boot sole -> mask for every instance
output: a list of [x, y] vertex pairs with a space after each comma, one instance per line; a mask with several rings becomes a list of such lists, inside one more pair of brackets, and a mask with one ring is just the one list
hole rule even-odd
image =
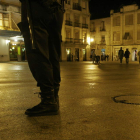
[[58, 115], [59, 113], [59, 111], [55, 112], [49, 112], [37, 113], [29, 113], [25, 112], [25, 115], [32, 116], [45, 116]]

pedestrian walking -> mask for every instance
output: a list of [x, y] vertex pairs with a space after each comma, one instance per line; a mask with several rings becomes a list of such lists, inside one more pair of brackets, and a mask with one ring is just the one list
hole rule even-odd
[[96, 59], [95, 59], [97, 64], [101, 62], [100, 61], [101, 51], [97, 48], [95, 51]]
[[94, 49], [92, 55], [93, 65], [95, 63], [96, 55]]
[[59, 107], [58, 102], [59, 104], [58, 93], [61, 79], [60, 74], [60, 64], [59, 64], [61, 49], [61, 33], [63, 18], [63, 12], [64, 14], [63, 6], [59, 4], [56, 0], [21, 0], [22, 22], [18, 24], [19, 27], [24, 38], [25, 45], [26, 51], [29, 67], [33, 76], [37, 82], [37, 86], [40, 87], [40, 93], [38, 93], [41, 99], [41, 102], [37, 105], [31, 108], [26, 110], [25, 114], [31, 116], [36, 116], [49, 115], [58, 114]]
[[128, 49], [127, 48], [124, 55], [126, 59], [126, 64], [130, 63], [129, 62], [129, 57], [130, 53]]
[[122, 64], [122, 60], [124, 56], [124, 51], [122, 49], [122, 47], [121, 47], [118, 53], [118, 54], [120, 61], [121, 65]]
[[138, 52], [139, 60], [139, 65], [140, 63], [140, 48]]

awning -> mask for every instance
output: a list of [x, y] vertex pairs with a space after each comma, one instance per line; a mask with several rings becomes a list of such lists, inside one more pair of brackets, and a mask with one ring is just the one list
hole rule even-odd
[[22, 33], [18, 31], [14, 31], [4, 30], [0, 30], [0, 36], [9, 37], [20, 36], [21, 34]]

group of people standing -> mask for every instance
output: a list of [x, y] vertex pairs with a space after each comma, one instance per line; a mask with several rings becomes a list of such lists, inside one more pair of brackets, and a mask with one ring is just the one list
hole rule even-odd
[[[122, 63], [122, 60], [124, 56], [126, 59], [126, 64], [130, 63], [129, 62], [129, 59], [130, 53], [128, 49], [127, 48], [124, 54], [124, 51], [122, 49], [122, 47], [121, 47], [118, 53], [119, 59], [120, 59], [120, 63]], [[137, 53], [139, 57], [139, 64], [140, 62], [140, 49], [138, 53]]]
[[[98, 63], [96, 64], [100, 63], [100, 60], [101, 59], [101, 61], [106, 60], [104, 61], [108, 61], [109, 57], [109, 55], [104, 55], [104, 59], [103, 60], [103, 55], [99, 49], [95, 49], [97, 50], [93, 50], [91, 53], [91, 56], [93, 63]], [[101, 58], [100, 58], [100, 57], [101, 57]]]
[[119, 59], [120, 59], [120, 63], [122, 63], [122, 60], [124, 56], [126, 59], [126, 64], [130, 63], [129, 62], [129, 57], [130, 53], [128, 49], [127, 48], [124, 54], [124, 51], [122, 49], [122, 47], [121, 47], [118, 53]]

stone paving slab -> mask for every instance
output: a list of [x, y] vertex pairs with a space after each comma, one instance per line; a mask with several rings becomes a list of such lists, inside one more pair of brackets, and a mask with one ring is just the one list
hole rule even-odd
[[139, 84], [140, 78], [140, 65], [136, 62], [131, 62], [127, 66], [125, 63], [121, 64], [117, 62], [103, 62], [99, 65], [95, 65], [88, 61], [89, 62], [61, 62], [61, 71], [62, 79], [60, 91], [60, 111], [59, 115], [51, 116], [29, 117], [24, 114], [25, 110], [39, 103], [40, 99], [33, 93], [39, 92], [39, 88], [36, 87], [36, 83], [31, 74], [28, 67], [27, 62], [18, 62], [0, 63], [0, 140], [140, 140], [140, 123], [139, 119], [140, 113], [140, 88]]

